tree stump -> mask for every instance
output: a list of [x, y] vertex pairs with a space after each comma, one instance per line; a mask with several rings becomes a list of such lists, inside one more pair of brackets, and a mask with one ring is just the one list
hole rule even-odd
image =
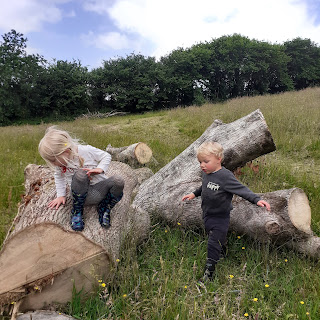
[[130, 240], [132, 244], [138, 243], [148, 236], [150, 224], [149, 215], [144, 212], [138, 213], [130, 209], [131, 198], [142, 181], [153, 174], [149, 168], [133, 169], [121, 162], [111, 162], [106, 175], [111, 176], [117, 174], [125, 180], [124, 195], [122, 199], [113, 209], [111, 213], [111, 227], [107, 229], [102, 228], [99, 223], [95, 205], [85, 207], [84, 214], [85, 227], [83, 232], [74, 232], [70, 226], [70, 214], [72, 201], [69, 197], [65, 206], [61, 206], [58, 210], [51, 209], [47, 207], [50, 200], [54, 199], [56, 195], [53, 175], [47, 167], [32, 165], [27, 166], [25, 172], [25, 182], [26, 194], [0, 254], [0, 306], [24, 298], [19, 307], [20, 311], [25, 311], [46, 308], [55, 302], [64, 303], [70, 301], [73, 285], [79, 290], [83, 288], [86, 292], [90, 291], [99, 279], [110, 279], [115, 271], [121, 248], [126, 241]]

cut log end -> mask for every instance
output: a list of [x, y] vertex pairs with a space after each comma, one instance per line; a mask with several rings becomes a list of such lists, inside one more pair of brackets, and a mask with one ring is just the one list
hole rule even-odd
[[302, 231], [308, 234], [312, 234], [311, 225], [311, 211], [308, 199], [306, 195], [302, 190], [297, 188], [292, 193], [288, 202], [288, 214], [290, 218], [292, 223], [297, 229]]
[[151, 160], [152, 156], [152, 151], [145, 143], [139, 142], [134, 151], [136, 158], [140, 164], [144, 164], [148, 163]]
[[[23, 297], [28, 295], [27, 301], [31, 299], [30, 293], [34, 292], [35, 298], [33, 303], [28, 303], [27, 309], [34, 309], [52, 301], [57, 301], [61, 303], [65, 303], [70, 300], [73, 284], [69, 279], [75, 279], [75, 284], [80, 290], [82, 286], [88, 287], [93, 285], [93, 279], [89, 279], [88, 275], [97, 276], [102, 276], [101, 272], [110, 272], [110, 268], [112, 264], [110, 258], [103, 248], [84, 237], [81, 233], [69, 232], [58, 226], [52, 223], [43, 223], [38, 225], [34, 225], [25, 229], [17, 234], [5, 244], [6, 251], [1, 255], [0, 266], [5, 266], [0, 274], [0, 303], [7, 303], [8, 297], [14, 298], [15, 293], [19, 293], [16, 297]], [[54, 294], [52, 299], [52, 291]]]

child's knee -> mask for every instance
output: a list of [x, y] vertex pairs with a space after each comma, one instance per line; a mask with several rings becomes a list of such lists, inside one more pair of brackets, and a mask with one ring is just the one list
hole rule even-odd
[[89, 186], [90, 182], [89, 178], [86, 173], [86, 171], [85, 171], [81, 169], [77, 170], [73, 176], [71, 185], [71, 189], [75, 191], [76, 192], [81, 193], [86, 192]]
[[124, 188], [124, 183], [125, 183], [123, 178], [119, 176], [113, 176], [111, 177], [112, 181], [111, 193], [115, 194], [117, 195], [122, 193]]

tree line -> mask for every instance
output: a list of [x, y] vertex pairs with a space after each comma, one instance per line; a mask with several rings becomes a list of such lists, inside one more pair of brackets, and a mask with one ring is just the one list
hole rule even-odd
[[215, 102], [237, 97], [279, 93], [285, 91], [302, 89], [320, 84], [320, 47], [309, 39], [297, 38], [279, 45], [247, 38], [238, 34], [222, 37], [206, 42], [196, 44], [189, 48], [178, 48], [157, 61], [154, 57], [147, 57], [140, 54], [135, 54], [103, 61], [102, 66], [90, 71], [78, 61], [55, 60], [48, 62], [40, 54], [27, 54], [27, 39], [20, 33], [12, 30], [2, 36], [3, 40], [0, 44], [0, 125], [8, 125], [26, 121], [65, 119], [75, 117], [87, 112], [106, 112], [114, 109], [132, 113], [180, 106], [199, 105], [207, 101]]

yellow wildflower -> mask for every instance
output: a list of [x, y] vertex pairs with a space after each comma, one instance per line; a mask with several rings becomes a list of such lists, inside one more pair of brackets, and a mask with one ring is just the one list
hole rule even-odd
[[127, 294], [123, 294], [123, 298], [126, 298], [127, 296]]
[[303, 306], [304, 302], [305, 301], [300, 301], [300, 305], [301, 303]]
[[181, 226], [181, 223], [180, 222], [176, 223], [180, 226]]
[[288, 262], [288, 260], [286, 259], [283, 261]]
[[258, 298], [254, 298], [253, 301], [256, 301], [254, 302], [258, 301]]
[[231, 279], [234, 278], [234, 275], [230, 274], [232, 275], [229, 275], [230, 280]]
[[267, 284], [265, 284], [265, 287], [268, 288], [270, 286]]
[[242, 238], [240, 237], [242, 236], [237, 236], [238, 239]]
[[116, 259], [116, 262], [120, 262], [120, 259]]
[[245, 313], [244, 316], [247, 317], [250, 315], [247, 313]]
[[242, 250], [245, 250], [245, 247], [242, 247]]
[[106, 287], [106, 284], [104, 283], [101, 284], [102, 287]]
[[187, 289], [187, 285], [185, 285], [184, 288]]

